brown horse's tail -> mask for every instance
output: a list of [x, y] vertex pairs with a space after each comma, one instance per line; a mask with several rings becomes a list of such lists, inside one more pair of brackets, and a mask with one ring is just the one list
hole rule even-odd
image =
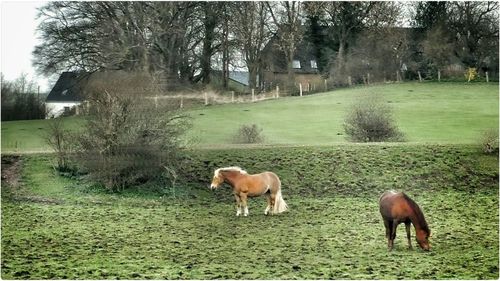
[[288, 208], [288, 207], [282, 196], [281, 190], [281, 186], [280, 188], [276, 194], [274, 207], [273, 209], [273, 213], [276, 214], [281, 213], [287, 210]]

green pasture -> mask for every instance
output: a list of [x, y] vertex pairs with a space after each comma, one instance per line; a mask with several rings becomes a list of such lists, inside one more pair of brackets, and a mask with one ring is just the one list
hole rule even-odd
[[[378, 85], [335, 90], [331, 92], [301, 97], [289, 97], [253, 103], [214, 105], [188, 110], [193, 122], [193, 126], [188, 135], [200, 147], [226, 146], [230, 144], [238, 128], [244, 124], [258, 124], [263, 130], [266, 145], [322, 145], [346, 143], [342, 124], [348, 110], [355, 101], [368, 95], [378, 95], [393, 107], [396, 122], [405, 134], [409, 143], [477, 143], [482, 132], [491, 128], [498, 129], [498, 115], [499, 89], [498, 84], [490, 83], [403, 83], [399, 84]], [[35, 121], [24, 121], [2, 122], [2, 152], [46, 151], [49, 149], [43, 139], [48, 120], [37, 120]], [[81, 119], [73, 117], [66, 120], [68, 128], [77, 129], [81, 127]]]
[[[188, 152], [186, 165], [175, 188], [145, 187], [120, 193], [108, 193], [79, 178], [64, 178], [54, 173], [52, 155], [22, 155], [23, 169], [19, 188], [2, 184], [1, 278], [7, 279], [499, 279], [499, 262], [498, 155], [483, 155], [472, 145], [420, 145], [404, 146], [382, 145], [343, 145], [338, 146], [229, 149], [199, 149]], [[282, 179], [284, 197], [290, 210], [275, 216], [264, 216], [265, 198], [254, 198], [249, 201], [250, 217], [235, 217], [234, 200], [227, 186], [212, 192], [208, 188], [214, 167], [240, 165], [251, 173], [267, 170], [275, 171]], [[393, 252], [387, 252], [384, 227], [377, 206], [379, 194], [388, 189], [403, 190], [421, 205], [432, 232], [430, 252], [407, 248], [402, 225], [399, 229]]]
[[[2, 153], [9, 152], [29, 152], [27, 153], [44, 152], [50, 150], [49, 146], [46, 143], [45, 138], [48, 132], [49, 124], [50, 120], [23, 120], [19, 121], [10, 121], [1, 123], [1, 143]], [[78, 117], [66, 117], [63, 123], [65, 128], [69, 130], [77, 130], [83, 126], [83, 120]]]
[[394, 108], [394, 117], [400, 128], [406, 135], [408, 143], [476, 143], [484, 130], [498, 128], [498, 113], [499, 89], [497, 84], [433, 83], [401, 83], [403, 84], [380, 85], [343, 89], [321, 94], [299, 97], [294, 97], [255, 103], [209, 106], [190, 112], [194, 118], [194, 127], [190, 135], [198, 138], [201, 145], [212, 145], [229, 143], [241, 124], [258, 124], [261, 128], [268, 144], [294, 144], [309, 145], [346, 143], [342, 125], [350, 106], [358, 99], [371, 95], [378, 95]]

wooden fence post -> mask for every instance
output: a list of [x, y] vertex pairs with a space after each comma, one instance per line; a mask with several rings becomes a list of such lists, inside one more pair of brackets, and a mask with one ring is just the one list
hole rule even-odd
[[349, 86], [352, 86], [352, 77], [350, 76], [348, 76], [348, 82]]
[[303, 96], [302, 85], [303, 84], [299, 83], [299, 91], [301, 98]]
[[276, 98], [279, 98], [279, 85], [276, 85]]
[[422, 82], [422, 79], [420, 71], [418, 71], [419, 81], [420, 82]]
[[208, 105], [208, 93], [206, 92], [204, 92], [205, 104], [206, 105]]
[[488, 72], [485, 72], [486, 78], [486, 82], [489, 83], [489, 77]]
[[327, 79], [324, 79], [325, 92], [326, 91], [328, 90], [327, 83]]
[[441, 78], [441, 73], [439, 69], [438, 71], [438, 82], [440, 82]]
[[256, 101], [255, 100], [255, 93], [253, 87], [251, 90], [252, 98], [252, 102]]
[[399, 73], [399, 71], [396, 71], [396, 74], [397, 82], [400, 82], [401, 81]]
[[231, 91], [231, 102], [234, 103], [235, 99], [234, 94], [235, 96], [235, 92], [233, 91]]

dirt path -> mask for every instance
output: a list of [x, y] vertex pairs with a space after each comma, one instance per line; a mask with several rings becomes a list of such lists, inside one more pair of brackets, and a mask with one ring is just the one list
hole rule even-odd
[[2, 155], [1, 160], [1, 183], [4, 188], [16, 189], [20, 189], [20, 175], [22, 168], [22, 157], [15, 155]]
[[31, 194], [24, 188], [21, 179], [21, 175], [23, 164], [23, 160], [21, 156], [17, 155], [1, 155], [1, 177], [2, 195], [7, 195], [11, 199], [15, 201], [26, 201], [38, 203], [49, 204], [60, 204], [64, 201], [48, 198]]

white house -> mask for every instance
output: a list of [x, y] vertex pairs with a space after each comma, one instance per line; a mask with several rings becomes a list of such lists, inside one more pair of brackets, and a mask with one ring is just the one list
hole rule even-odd
[[64, 113], [81, 104], [83, 100], [83, 89], [88, 81], [89, 76], [88, 73], [82, 72], [63, 72], [60, 76], [53, 88], [46, 99], [46, 107], [48, 111], [47, 118], [52, 118], [57, 117]]

